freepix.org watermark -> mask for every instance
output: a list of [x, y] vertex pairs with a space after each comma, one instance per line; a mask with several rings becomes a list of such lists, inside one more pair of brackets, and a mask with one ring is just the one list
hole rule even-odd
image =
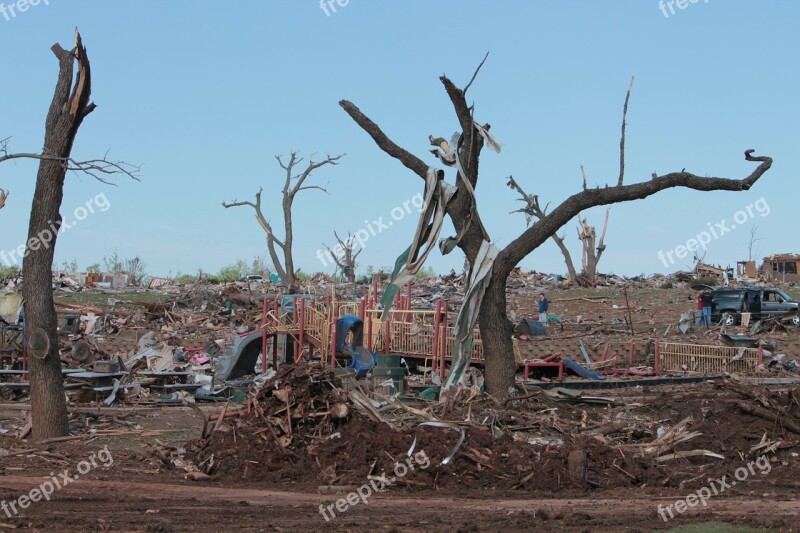
[[750, 461], [746, 466], [738, 467], [735, 471], [733, 477], [729, 481], [728, 476], [724, 475], [718, 479], [708, 479], [709, 485], [701, 488], [686, 497], [666, 506], [659, 504], [657, 510], [660, 517], [666, 522], [675, 517], [673, 507], [676, 513], [681, 514], [699, 505], [706, 507], [709, 499], [736, 485], [737, 481], [743, 482], [756, 473], [755, 466], [761, 475], [766, 475], [770, 473], [772, 468], [768, 458], [764, 454], [754, 461]]
[[27, 509], [32, 504], [43, 500], [50, 501], [51, 496], [54, 492], [75, 481], [98, 466], [109, 467], [115, 462], [107, 445], [102, 449], [94, 452], [86, 459], [79, 462], [76, 466], [77, 474], [71, 474], [70, 470], [66, 469], [57, 476], [52, 471], [49, 479], [43, 482], [37, 487], [32, 489], [26, 494], [21, 495], [11, 502], [4, 500], [0, 503], [0, 507], [9, 519], [18, 514], [20, 510]]
[[[394, 225], [395, 223], [400, 221], [413, 212], [418, 212], [424, 202], [424, 196], [420, 193], [418, 193], [410, 199], [403, 202], [401, 206], [394, 207], [390, 212], [391, 220], [385, 221], [383, 216], [379, 217], [375, 220], [363, 220], [366, 226], [356, 231], [353, 237], [354, 242], [352, 252], [363, 249], [369, 239], [376, 236]], [[341, 244], [337, 243], [330, 251], [319, 249], [316, 252], [316, 256], [325, 268], [330, 264], [335, 263], [334, 255], [338, 258], [342, 258], [345, 254]]]
[[694, 253], [701, 248], [705, 250], [712, 241], [720, 238], [735, 229], [737, 224], [741, 225], [754, 218], [756, 213], [763, 217], [769, 216], [771, 209], [763, 197], [752, 204], [747, 205], [744, 209], [736, 212], [733, 216], [734, 223], [729, 224], [725, 218], [715, 224], [707, 223], [708, 230], [701, 231], [694, 237], [687, 240], [685, 244], [679, 245], [670, 250], [659, 250], [657, 256], [665, 268], [675, 264], [679, 260], [687, 258], [690, 253]]
[[[676, 13], [675, 8], [676, 7], [680, 10], [684, 10], [691, 4], [695, 4], [700, 2], [700, 0], [660, 0], [658, 4], [658, 8], [663, 14], [665, 18]], [[706, 4], [710, 0], [703, 0]], [[669, 13], [666, 11], [669, 10]]]
[[6, 266], [19, 265], [24, 258], [32, 251], [50, 247], [56, 235], [62, 234], [87, 218], [91, 214], [108, 211], [111, 205], [104, 193], [100, 193], [74, 209], [72, 222], [63, 221], [59, 227], [57, 221], [49, 221], [50, 226], [31, 238], [25, 243], [10, 251], [0, 250], [0, 260]]
[[8, 4], [0, 2], [0, 15], [2, 15], [7, 22], [15, 18], [19, 14], [27, 12], [30, 7], [35, 7], [41, 4], [48, 5], [49, 7], [50, 1], [48, 0], [19, 0]]
[[361, 502], [366, 505], [374, 492], [382, 492], [399, 478], [403, 478], [415, 470], [415, 463], [422, 471], [430, 466], [430, 460], [425, 451], [421, 450], [407, 457], [404, 462], [396, 462], [393, 469], [395, 476], [387, 478], [385, 472], [378, 476], [372, 476], [369, 483], [359, 487], [334, 503], [329, 505], [319, 504], [319, 514], [328, 522], [337, 516], [334, 510], [341, 514], [347, 511], [349, 507], [354, 506]]
[[336, 8], [337, 4], [340, 7], [345, 7], [349, 4], [350, 0], [320, 0], [320, 9], [324, 12], [326, 16], [330, 17], [332, 14], [337, 12]]

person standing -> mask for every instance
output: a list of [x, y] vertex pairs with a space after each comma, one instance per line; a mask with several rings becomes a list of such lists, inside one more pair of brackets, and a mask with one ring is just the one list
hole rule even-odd
[[700, 326], [703, 320], [703, 300], [702, 302], [703, 291], [698, 292], [696, 307], [697, 312], [696, 317], [696, 326]]
[[546, 324], [548, 319], [547, 312], [549, 307], [549, 303], [543, 292], [541, 293], [540, 298], [538, 309], [539, 319], [540, 322]]
[[705, 289], [702, 294], [702, 301], [703, 307], [702, 311], [703, 321], [708, 329], [711, 325], [711, 316], [713, 300], [712, 294], [709, 289]]

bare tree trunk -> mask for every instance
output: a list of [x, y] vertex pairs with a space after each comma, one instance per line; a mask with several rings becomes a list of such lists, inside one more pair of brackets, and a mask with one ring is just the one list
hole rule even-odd
[[285, 274], [286, 278], [283, 282], [287, 285], [289, 293], [294, 293], [298, 292], [298, 282], [294, 266], [293, 257], [293, 235], [292, 212], [293, 194], [292, 196], [285, 189], [282, 204], [283, 210], [285, 231], [284, 248], [284, 258]]
[[552, 238], [556, 243], [564, 257], [565, 263], [567, 267], [568, 271], [569, 278], [572, 283], [577, 283], [577, 274], [574, 267], [570, 252], [569, 251], [564, 243], [563, 239], [557, 235], [553, 234]]
[[506, 293], [505, 288], [507, 276], [492, 276], [480, 308], [479, 319], [479, 326], [486, 362], [485, 371], [486, 391], [497, 397], [504, 397], [508, 395], [510, 388], [514, 386], [516, 365], [512, 341], [513, 325], [507, 317], [506, 308]]
[[580, 228], [578, 231], [578, 236], [582, 243], [583, 248], [582, 253], [582, 271], [578, 281], [587, 286], [595, 286], [597, 274], [597, 266], [602, 255], [606, 248], [604, 241], [608, 223], [609, 209], [606, 212], [603, 230], [600, 239], [599, 244], [596, 245], [596, 232], [594, 227], [589, 225], [585, 219], [579, 219]]
[[[76, 32], [76, 48], [70, 52], [55, 44], [52, 49], [60, 64], [59, 76], [52, 103], [47, 117], [43, 155], [62, 159], [40, 161], [30, 220], [26, 253], [23, 263], [25, 328], [32, 345], [30, 361], [31, 408], [33, 438], [37, 440], [68, 435], [69, 429], [56, 329], [57, 322], [52, 289], [52, 268], [58, 228], [61, 224], [60, 210], [67, 164], [76, 134], [83, 120], [95, 107], [89, 101], [91, 89], [90, 64], [79, 36]], [[76, 57], [78, 61], [78, 76], [73, 89], [73, 68]]]

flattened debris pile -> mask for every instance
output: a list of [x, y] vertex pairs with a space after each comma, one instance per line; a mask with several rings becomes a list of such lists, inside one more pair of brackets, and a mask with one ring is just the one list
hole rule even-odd
[[[451, 402], [400, 402], [354, 386], [341, 389], [327, 369], [303, 365], [285, 367], [253, 396], [241, 415], [214, 421], [206, 436], [187, 445], [192, 461], [211, 477], [230, 481], [243, 479], [302, 484], [332, 491], [390, 477], [393, 486], [409, 489], [457, 487], [512, 491], [523, 490], [533, 494], [584, 494], [591, 490], [636, 486], [658, 491], [668, 488], [683, 490], [700, 487], [708, 477], [728, 475], [749, 462], [760, 461], [759, 472], [775, 469], [768, 479], [761, 474], [748, 481], [751, 491], [792, 484], [798, 473], [797, 457], [800, 389], [767, 390], [725, 382], [657, 391], [616, 391], [613, 398], [567, 389], [548, 391], [532, 388], [523, 396], [500, 403], [465, 387]], [[414, 464], [414, 469], [396, 466]]]
[[[593, 458], [592, 464], [603, 470], [602, 486], [629, 486], [633, 481], [615, 467], [619, 456], [607, 440], [595, 438], [609, 425], [617, 431], [623, 426], [611, 423], [603, 408], [610, 400], [586, 397], [586, 409], [577, 409], [570, 404], [576, 399], [543, 392], [504, 405], [467, 388], [451, 403], [424, 403], [408, 404], [376, 394], [365, 393], [357, 384], [347, 392], [338, 386], [329, 370], [311, 365], [283, 366], [273, 379], [252, 395], [245, 414], [215, 422], [208, 436], [186, 445], [195, 463], [216, 478], [293, 482], [328, 486], [359, 485], [384, 475], [397, 478], [396, 485], [411, 488], [437, 488], [452, 486], [541, 491], [561, 490], [582, 491], [589, 487], [589, 470], [570, 476], [569, 455], [574, 450]], [[391, 475], [398, 463], [416, 462], [414, 472], [403, 476]], [[651, 461], [641, 464], [634, 462], [625, 469], [642, 479]], [[623, 424], [630, 439], [648, 434], [631, 430], [632, 424]]]
[[792, 439], [800, 439], [800, 385], [794, 380], [786, 380], [795, 383], [782, 390], [778, 391], [763, 387], [749, 387], [728, 379], [717, 381], [716, 386], [721, 390], [727, 390], [732, 392], [739, 398], [730, 400], [731, 404], [742, 412], [772, 423], [781, 428], [784, 433], [793, 434]]

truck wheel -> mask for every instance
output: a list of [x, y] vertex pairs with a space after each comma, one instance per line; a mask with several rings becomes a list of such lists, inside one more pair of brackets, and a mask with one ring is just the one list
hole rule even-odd
[[726, 312], [722, 314], [723, 323], [727, 326], [732, 326], [736, 325], [736, 315], [730, 312]]

